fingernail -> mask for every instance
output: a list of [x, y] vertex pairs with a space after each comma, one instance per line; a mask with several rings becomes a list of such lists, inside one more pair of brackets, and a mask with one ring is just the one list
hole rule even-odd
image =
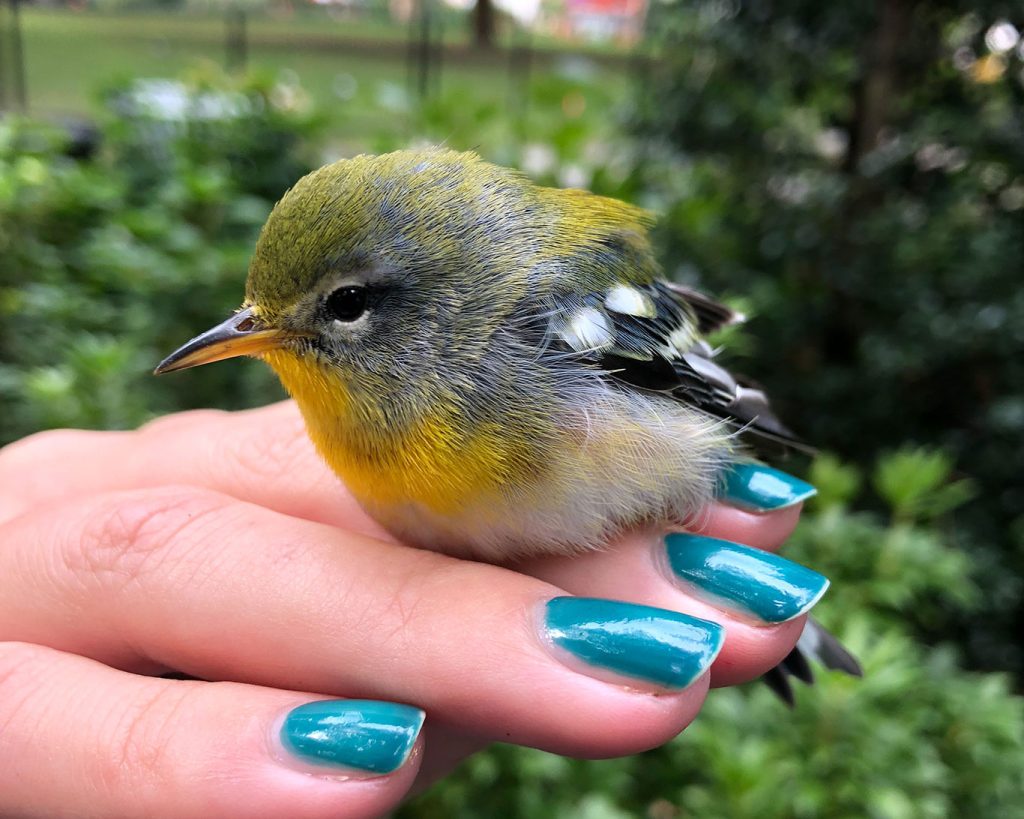
[[761, 464], [750, 462], [741, 462], [729, 465], [720, 476], [719, 494], [727, 503], [753, 511], [766, 512], [786, 508], [814, 496], [817, 491], [813, 486], [784, 472]]
[[545, 612], [545, 630], [549, 642], [590, 667], [670, 688], [684, 688], [698, 679], [709, 669], [724, 642], [724, 630], [716, 624], [676, 612], [623, 602], [592, 598], [560, 597], [548, 601]]
[[371, 700], [325, 700], [302, 704], [288, 713], [280, 731], [281, 742], [288, 752], [302, 761], [319, 766], [342, 768], [382, 775], [394, 772], [406, 762], [420, 732], [425, 716], [422, 710], [407, 705]]
[[687, 590], [717, 607], [748, 614], [765, 623], [782, 623], [806, 613], [821, 599], [829, 585], [828, 579], [815, 571], [773, 554], [727, 541], [690, 534], [670, 534], [665, 541], [668, 562], [674, 576]]

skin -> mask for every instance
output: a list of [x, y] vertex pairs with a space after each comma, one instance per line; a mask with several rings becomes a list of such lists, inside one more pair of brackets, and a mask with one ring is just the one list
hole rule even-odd
[[[399, 546], [365, 516], [314, 453], [291, 402], [243, 413], [195, 412], [165, 417], [136, 432], [48, 431], [0, 451], [0, 670], [0, 816], [352, 817], [381, 815], [491, 741], [511, 741], [573, 756], [606, 757], [638, 752], [672, 739], [697, 715], [709, 685], [729, 685], [760, 675], [792, 649], [804, 621], [757, 627], [690, 598], [653, 569], [654, 534], [629, 536], [607, 552], [567, 560], [547, 557], [504, 569]], [[646, 692], [598, 680], [557, 661], [536, 638], [533, 616], [544, 600], [565, 593], [613, 596], [694, 613], [726, 627], [726, 644], [711, 673], [681, 692]], [[369, 779], [310, 776], [276, 753], [269, 739], [274, 722], [291, 707], [326, 696], [383, 698], [420, 705], [429, 715], [410, 761], [392, 775]], [[706, 534], [775, 549], [796, 525], [799, 507], [759, 516], [715, 504], [706, 518]], [[170, 669], [218, 682], [164, 680], [151, 676]]]

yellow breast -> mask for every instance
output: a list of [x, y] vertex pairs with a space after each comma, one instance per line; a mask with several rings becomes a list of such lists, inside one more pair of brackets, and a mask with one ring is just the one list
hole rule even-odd
[[399, 429], [372, 400], [355, 400], [339, 374], [284, 351], [268, 353], [265, 358], [297, 403], [305, 419], [310, 436], [320, 454], [359, 500], [379, 508], [415, 502], [440, 515], [453, 515], [468, 502], [485, 500], [488, 495], [504, 493], [536, 469], [529, 438], [512, 434], [508, 429], [492, 423], [478, 423], [468, 429], [457, 405], [433, 409]]

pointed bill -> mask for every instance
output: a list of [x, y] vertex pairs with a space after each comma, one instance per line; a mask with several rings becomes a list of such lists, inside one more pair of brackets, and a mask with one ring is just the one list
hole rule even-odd
[[280, 347], [289, 340], [297, 338], [298, 334], [262, 325], [250, 307], [237, 312], [228, 319], [189, 341], [164, 359], [153, 372], [158, 375], [244, 355], [256, 355]]

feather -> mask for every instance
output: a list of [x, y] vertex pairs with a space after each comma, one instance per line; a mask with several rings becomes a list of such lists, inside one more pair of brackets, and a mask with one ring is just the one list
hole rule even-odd
[[795, 706], [795, 696], [787, 675], [782, 664], [771, 669], [760, 678], [785, 704], [791, 708]]
[[[776, 417], [763, 390], [734, 375], [714, 360], [714, 352], [701, 335], [742, 320], [742, 315], [692, 289], [656, 279], [646, 284], [615, 284], [605, 291], [558, 296], [551, 311], [553, 326], [570, 347], [606, 372], [610, 378], [633, 387], [663, 392], [730, 424], [758, 453], [796, 450], [814, 452]], [[602, 253], [610, 253], [607, 244]]]
[[796, 701], [790, 681], [791, 677], [812, 686], [814, 678], [808, 659], [812, 659], [829, 669], [843, 672], [850, 676], [861, 677], [863, 673], [860, 665], [850, 652], [829, 632], [819, 622], [809, 617], [797, 644], [781, 663], [762, 676], [762, 681], [791, 708]]
[[851, 676], [859, 677], [863, 676], [863, 671], [858, 661], [835, 637], [813, 618], [809, 618], [797, 646], [800, 651], [804, 652], [829, 669], [841, 671]]
[[725, 327], [745, 321], [744, 315], [715, 301], [695, 290], [680, 284], [668, 282], [663, 282], [664, 286], [672, 291], [690, 306], [699, 322], [699, 330], [702, 334], [707, 335]]

